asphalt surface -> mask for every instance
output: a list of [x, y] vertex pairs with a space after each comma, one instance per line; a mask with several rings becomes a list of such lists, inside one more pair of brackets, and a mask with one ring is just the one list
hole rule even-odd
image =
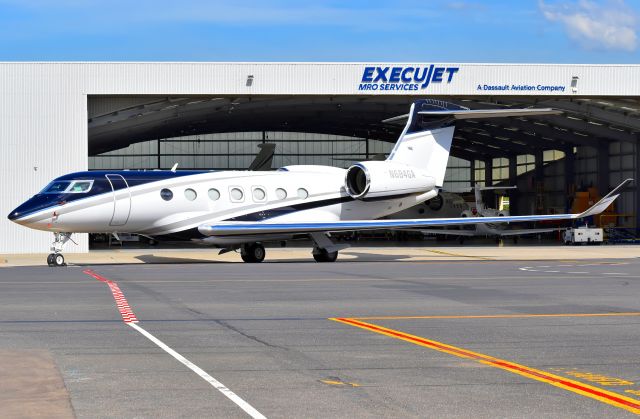
[[[318, 264], [313, 262], [71, 266], [66, 268], [24, 267], [0, 269], [0, 364], [17, 354], [48, 353], [67, 390], [57, 398], [70, 397], [71, 416], [88, 417], [248, 417], [242, 409], [210, 384], [142, 334], [123, 322], [108, 285], [84, 273], [87, 268], [117, 283], [139, 321], [138, 325], [220, 382], [266, 417], [622, 417], [633, 416], [633, 409], [611, 402], [612, 396], [596, 398], [481, 361], [487, 356], [561, 377], [626, 397], [626, 403], [640, 403], [640, 315], [640, 273], [640, 259], [596, 261], [504, 262], [478, 260], [447, 262], [399, 262], [382, 254], [377, 261]], [[400, 333], [396, 337], [333, 320], [329, 318], [365, 318], [360, 321]], [[454, 349], [442, 350], [398, 338], [403, 332]], [[21, 367], [19, 374], [36, 376], [36, 368]], [[459, 355], [468, 351], [479, 354], [480, 358]], [[611, 317], [591, 314], [628, 313]], [[15, 380], [18, 393], [21, 381], [19, 375]], [[553, 314], [558, 316], [527, 316], [531, 314]]]

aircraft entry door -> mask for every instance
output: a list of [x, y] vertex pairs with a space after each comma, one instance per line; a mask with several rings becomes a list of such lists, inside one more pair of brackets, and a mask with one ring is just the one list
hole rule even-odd
[[106, 177], [112, 187], [114, 204], [113, 215], [109, 225], [114, 226], [123, 226], [127, 223], [131, 209], [131, 194], [127, 183], [123, 176], [115, 174], [107, 174]]

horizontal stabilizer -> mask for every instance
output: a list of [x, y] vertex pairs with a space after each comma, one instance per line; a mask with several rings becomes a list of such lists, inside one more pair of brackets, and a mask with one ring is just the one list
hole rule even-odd
[[388, 229], [417, 229], [425, 227], [457, 225], [544, 221], [577, 219], [601, 213], [618, 197], [620, 192], [633, 179], [627, 179], [593, 206], [581, 214], [561, 214], [487, 217], [469, 217], [451, 218], [392, 220], [356, 220], [325, 222], [287, 222], [267, 221], [255, 222], [223, 221], [210, 225], [204, 224], [197, 227], [200, 233], [207, 236], [236, 236], [280, 233], [295, 234], [308, 234], [316, 232], [358, 231]]
[[[476, 110], [468, 109], [446, 110], [448, 109], [439, 110], [417, 111], [418, 114], [435, 118], [450, 117], [456, 120], [493, 118], [502, 117], [542, 116], [547, 115], [555, 115], [562, 114], [562, 111], [557, 110], [550, 108], [523, 108], [521, 109], [486, 109]], [[392, 124], [405, 122], [408, 118], [410, 114], [405, 114], [383, 120], [382, 122]]]
[[439, 110], [419, 111], [418, 114], [423, 115], [436, 117], [449, 116], [459, 120], [468, 119], [477, 119], [503, 117], [539, 116], [544, 115], [554, 115], [561, 114], [562, 111], [551, 109], [553, 108], [528, 108], [524, 109], [505, 109], [457, 110]]

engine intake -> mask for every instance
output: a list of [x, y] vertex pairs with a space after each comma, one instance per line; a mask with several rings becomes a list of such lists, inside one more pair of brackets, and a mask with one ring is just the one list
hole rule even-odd
[[348, 195], [356, 199], [403, 195], [415, 193], [423, 193], [435, 189], [435, 181], [433, 177], [427, 175], [422, 170], [409, 166], [386, 161], [358, 162], [347, 170], [345, 178], [345, 189]]

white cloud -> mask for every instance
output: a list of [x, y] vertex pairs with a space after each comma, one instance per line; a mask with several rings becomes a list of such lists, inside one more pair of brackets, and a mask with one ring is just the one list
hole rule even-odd
[[625, 4], [624, 0], [608, 0], [599, 4], [592, 1], [582, 0], [575, 2], [564, 2], [553, 4], [548, 4], [540, 0], [539, 5], [544, 17], [551, 22], [558, 22], [562, 24], [570, 38], [586, 49], [596, 49], [634, 51], [638, 45], [638, 14]]

